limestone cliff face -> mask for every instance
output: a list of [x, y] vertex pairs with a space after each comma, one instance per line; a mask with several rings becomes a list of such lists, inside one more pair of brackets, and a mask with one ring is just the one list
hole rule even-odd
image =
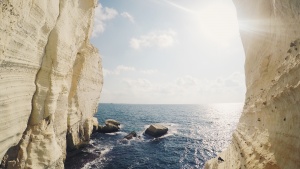
[[247, 90], [245, 104], [243, 113], [236, 130], [233, 135], [232, 144], [223, 152], [219, 155], [226, 161], [220, 163], [216, 158], [208, 161], [205, 168], [260, 168], [271, 169], [282, 168], [291, 169], [300, 168], [300, 75], [300, 0], [234, 0], [237, 10], [240, 27], [241, 36], [246, 55], [246, 61], [245, 66]]
[[94, 10], [97, 0], [58, 0], [38, 1], [28, 0], [24, 1], [14, 0], [0, 0], [0, 159], [3, 159], [0, 166], [6, 168], [63, 168], [63, 161], [66, 155], [66, 149], [75, 148], [88, 141], [92, 130], [93, 115], [96, 111], [102, 86], [102, 73], [101, 60], [97, 51], [89, 42], [92, 30]]

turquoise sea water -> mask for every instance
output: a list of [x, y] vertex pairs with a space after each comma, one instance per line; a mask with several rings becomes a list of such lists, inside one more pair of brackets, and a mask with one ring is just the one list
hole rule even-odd
[[[177, 169], [202, 168], [207, 160], [215, 156], [230, 143], [231, 137], [241, 113], [243, 104], [222, 104], [200, 105], [142, 105], [120, 104], [100, 104], [96, 116], [102, 125], [106, 119], [114, 119], [122, 123], [120, 132], [110, 134], [104, 134], [98, 133], [94, 134], [91, 140], [91, 145], [82, 150], [88, 154], [85, 156], [93, 156], [93, 160], [86, 162], [82, 161], [82, 168], [125, 169], [125, 168], [136, 169]], [[154, 123], [161, 123], [169, 128], [168, 134], [160, 138], [156, 139], [142, 135], [148, 126]], [[122, 138], [132, 131], [136, 131], [140, 138], [135, 138], [129, 141]]]

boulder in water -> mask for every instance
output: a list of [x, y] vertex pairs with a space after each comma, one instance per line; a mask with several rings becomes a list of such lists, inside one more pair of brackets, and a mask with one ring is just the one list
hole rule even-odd
[[137, 135], [135, 131], [132, 131], [132, 132], [125, 136], [124, 138], [126, 138], [128, 140], [132, 139], [133, 137], [137, 137]]
[[113, 124], [109, 123], [108, 123], [104, 126], [100, 126], [99, 124], [98, 131], [98, 132], [103, 133], [111, 133], [119, 131], [120, 128], [117, 126]]
[[112, 124], [116, 126], [119, 126], [120, 124], [121, 123], [117, 121], [112, 119], [109, 119], [105, 120], [105, 122], [106, 126], [108, 124]]
[[164, 135], [168, 132], [168, 128], [162, 125], [156, 124], [152, 124], [154, 125], [149, 125], [151, 126], [147, 128], [145, 132], [145, 134], [149, 135], [153, 137], [159, 137]]

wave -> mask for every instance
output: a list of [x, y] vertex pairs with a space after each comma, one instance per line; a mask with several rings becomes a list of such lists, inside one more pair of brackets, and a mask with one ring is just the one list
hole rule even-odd
[[109, 133], [104, 133], [107, 135], [112, 135], [110, 136], [119, 135], [127, 135], [127, 133], [126, 132], [118, 131], [119, 132]]
[[110, 160], [108, 159], [107, 159], [105, 155], [111, 151], [113, 147], [114, 146], [107, 146], [100, 148], [100, 145], [93, 145], [93, 148], [88, 149], [89, 152], [95, 154], [100, 154], [98, 158], [92, 161], [85, 164], [82, 168], [83, 169], [101, 168], [104, 167], [102, 166], [104, 162]]

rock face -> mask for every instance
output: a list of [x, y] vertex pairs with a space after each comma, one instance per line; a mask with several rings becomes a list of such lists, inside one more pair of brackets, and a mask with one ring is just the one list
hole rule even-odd
[[99, 123], [97, 118], [95, 117], [92, 118], [93, 128], [93, 133], [97, 131], [99, 126]]
[[151, 125], [146, 129], [145, 134], [149, 135], [153, 137], [159, 137], [164, 135], [168, 132], [168, 128], [164, 126], [158, 124], [155, 124]]
[[95, 0], [78, 0], [74, 1], [62, 0], [36, 1], [0, 0], [0, 108], [0, 159], [3, 159], [0, 167], [33, 168], [63, 168], [63, 160], [65, 159], [67, 146], [70, 150], [88, 141], [93, 128], [93, 116], [96, 111], [102, 86], [102, 73], [101, 60], [97, 50], [90, 44], [89, 39], [92, 33], [94, 10], [97, 3]]
[[275, 0], [234, 0], [240, 25], [240, 31], [242, 40], [246, 55], [246, 61], [245, 66], [247, 90], [245, 104], [243, 112], [236, 130], [233, 135], [232, 142], [226, 151], [222, 152], [220, 155], [224, 161], [220, 163], [217, 159], [213, 159], [207, 162], [205, 168], [258, 168], [271, 169], [282, 168], [289, 169], [300, 168], [300, 108], [299, 104], [300, 98], [300, 14], [300, 0], [287, 0], [283, 1]]

